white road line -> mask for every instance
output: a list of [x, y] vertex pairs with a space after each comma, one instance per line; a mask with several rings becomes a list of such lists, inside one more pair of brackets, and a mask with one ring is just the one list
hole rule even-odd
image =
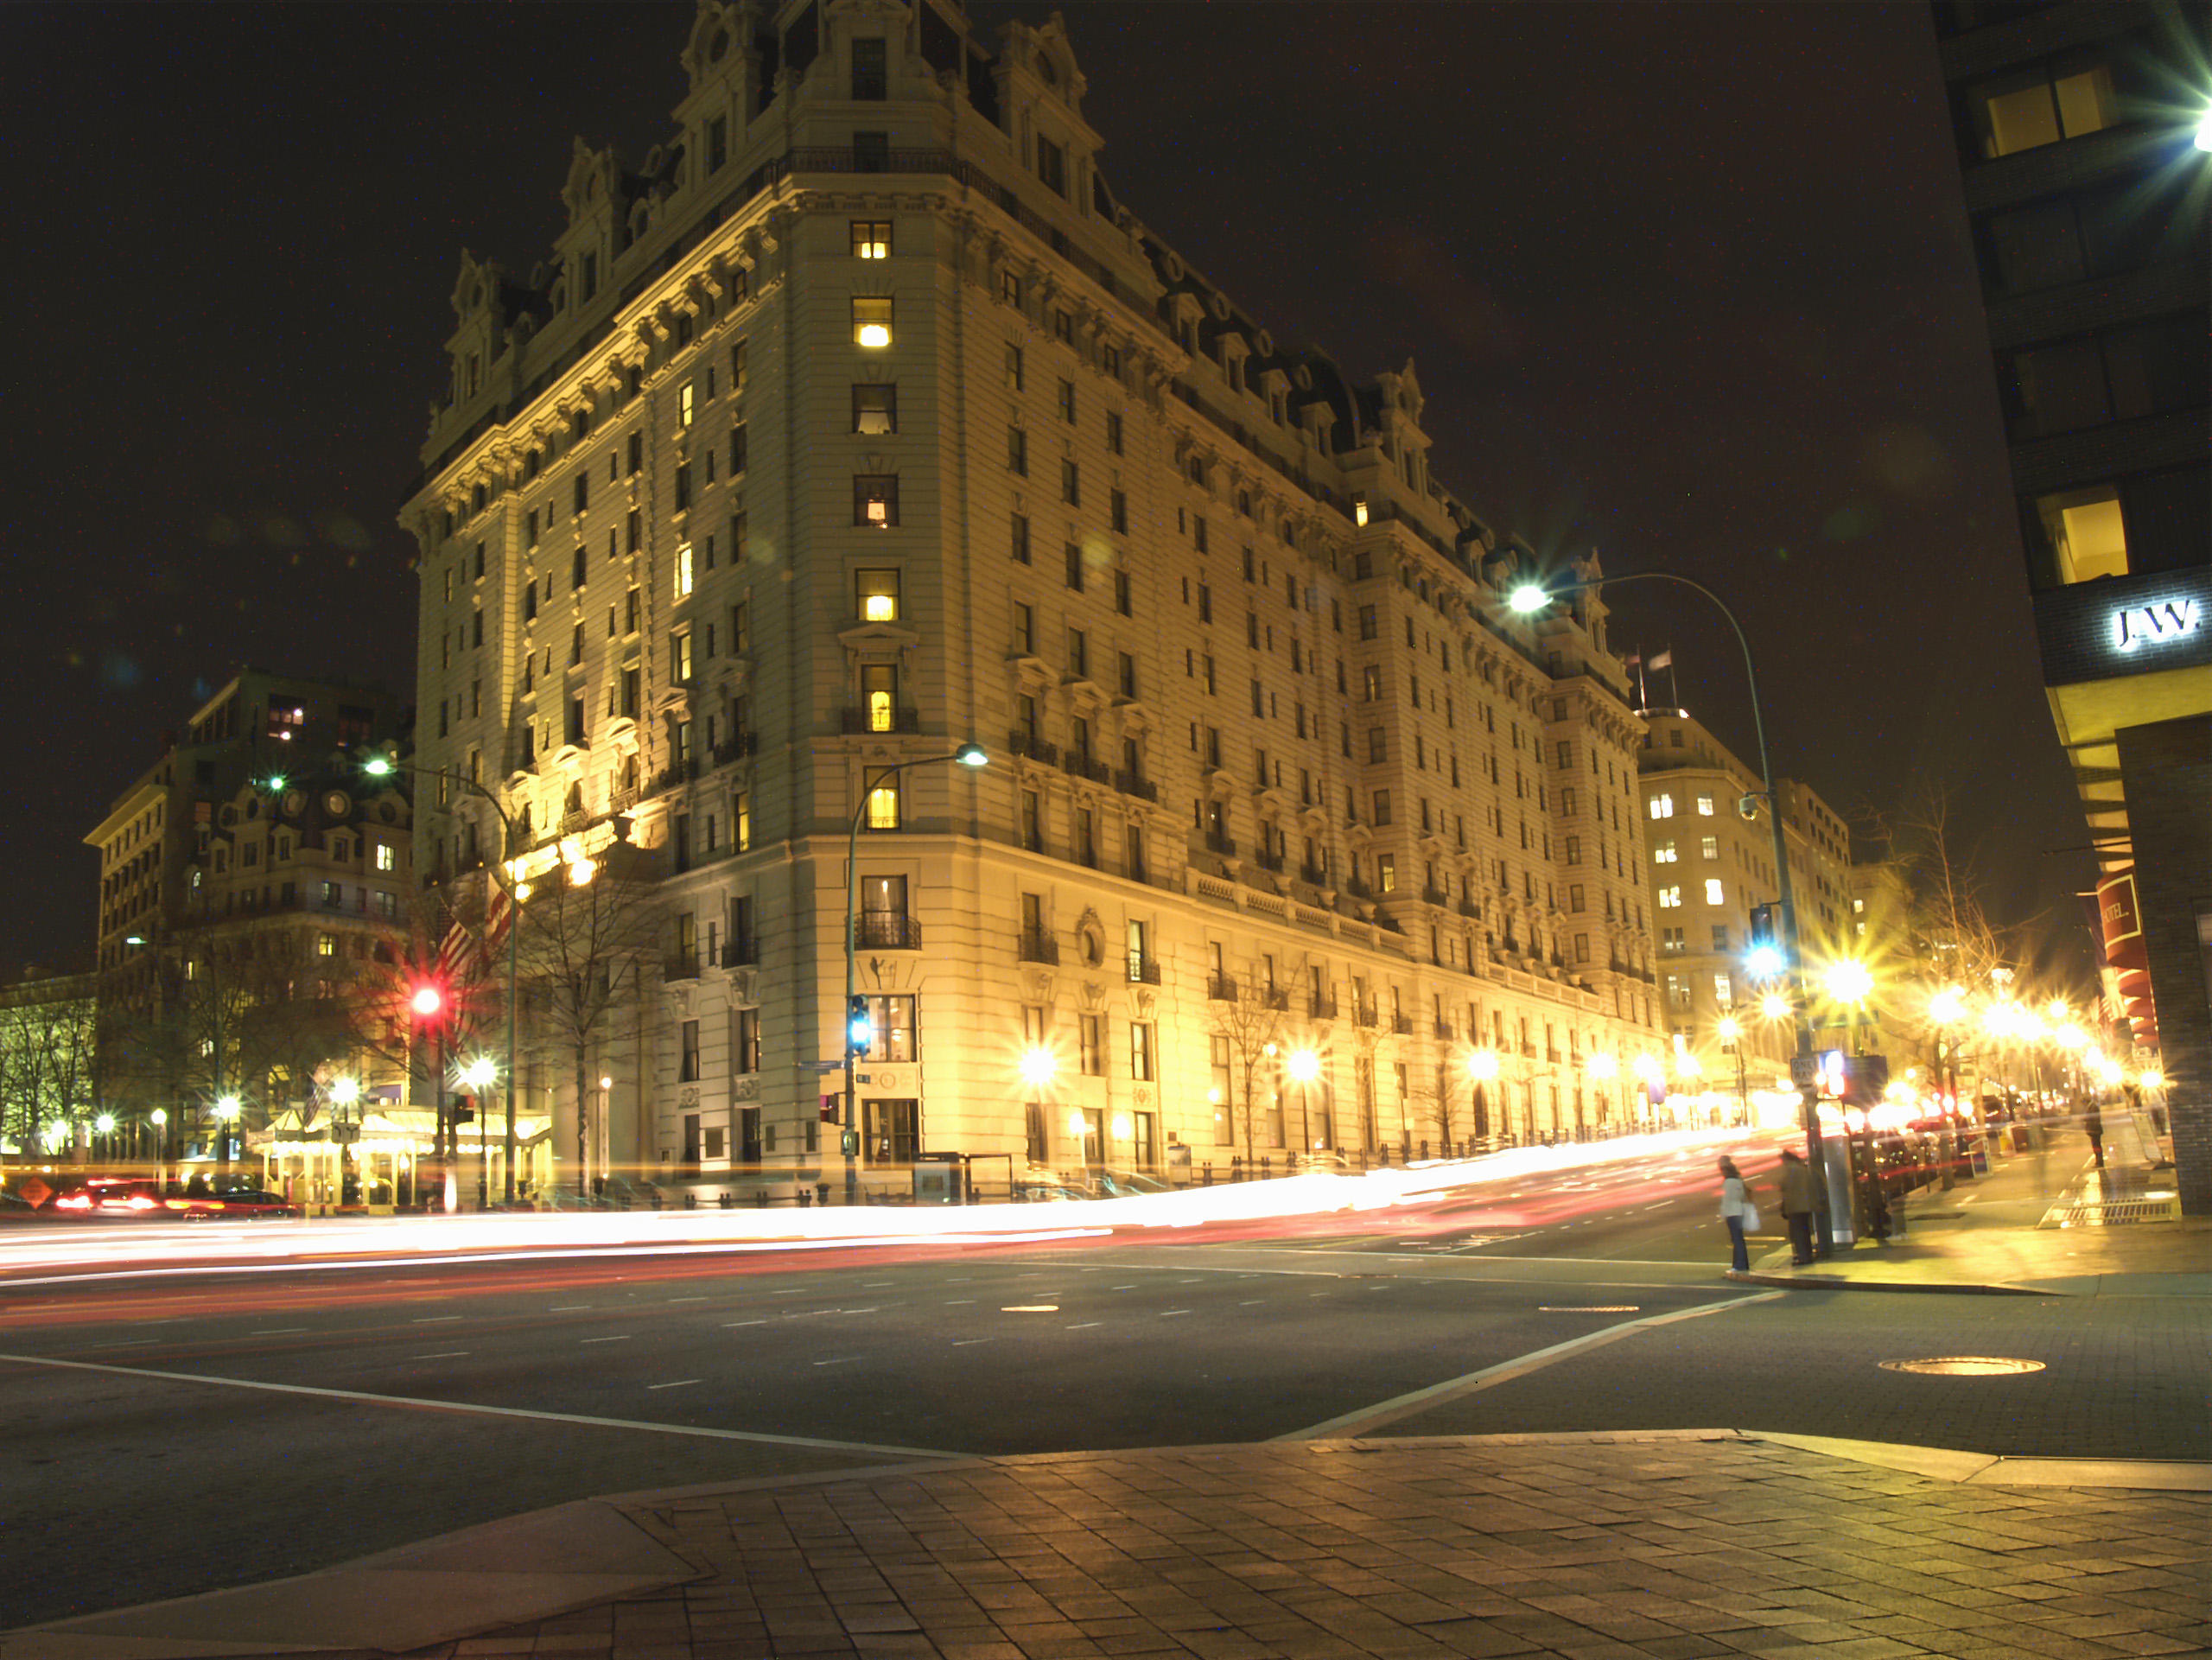
[[1095, 1321], [1071, 1324], [1063, 1329], [1075, 1330], [1079, 1329], [1089, 1329], [1100, 1326], [1103, 1322]]
[[1192, 1311], [1187, 1309], [1172, 1309], [1160, 1312], [1159, 1317], [1163, 1318], [1190, 1314]]
[[765, 1320], [757, 1319], [725, 1323], [723, 1329], [730, 1329], [740, 1327], [761, 1326], [767, 1323]]
[[968, 1339], [956, 1340], [951, 1346], [969, 1346], [987, 1343], [996, 1339], [988, 1337]]
[[440, 1317], [420, 1317], [414, 1320], [412, 1323], [421, 1324], [457, 1322], [465, 1317], [460, 1316], [443, 1316]]
[[647, 1386], [650, 1390], [658, 1390], [696, 1385], [703, 1381], [700, 1379], [687, 1379], [672, 1381]]
[[857, 1308], [842, 1308], [834, 1312], [844, 1314], [868, 1314], [881, 1311], [880, 1306]]
[[130, 1339], [90, 1345], [95, 1351], [104, 1351], [129, 1346], [146, 1346], [156, 1343], [159, 1339]]
[[1579, 1353], [1623, 1340], [1643, 1330], [1772, 1301], [1788, 1294], [1776, 1290], [1630, 1320], [1549, 1346], [1486, 1368], [1348, 1413], [1315, 1425], [1269, 1438], [1274, 1441], [1356, 1438], [1443, 1402], [1516, 1379]]
[[862, 1282], [860, 1288], [882, 1288], [890, 1287], [896, 1283], [893, 1282]]
[[1267, 1300], [1262, 1299], [1257, 1300], [1249, 1300], [1241, 1302], [1238, 1306], [1243, 1307], [1259, 1306]]
[[305, 1333], [312, 1328], [300, 1327], [290, 1328], [266, 1328], [251, 1332], [248, 1334], [256, 1336]]
[[960, 1300], [950, 1300], [943, 1306], [960, 1306], [973, 1305], [976, 1300], [973, 1299], [962, 1299]]
[[437, 1358], [465, 1357], [472, 1352], [463, 1351], [452, 1351], [450, 1352], [437, 1352], [413, 1356], [412, 1359], [422, 1360]]
[[615, 1335], [585, 1339], [580, 1340], [582, 1344], [587, 1345], [627, 1340], [631, 1340], [631, 1334], [619, 1334]]
[[1117, 1292], [1125, 1291], [1138, 1288], [1135, 1284], [1112, 1286], [1109, 1289]]
[[813, 1361], [812, 1364], [817, 1367], [856, 1363], [861, 1357], [840, 1357]]
[[708, 1301], [708, 1297], [704, 1295], [689, 1295], [665, 1299], [667, 1303], [684, 1303]]
[[594, 1306], [588, 1305], [570, 1305], [567, 1306], [558, 1306], [550, 1308], [548, 1312], [556, 1313], [588, 1311]]
[[838, 1441], [461, 1402], [238, 1378], [124, 1367], [0, 1352], [0, 1362], [214, 1387], [232, 1388], [393, 1407], [533, 1421], [696, 1438], [937, 1460], [956, 1459], [966, 1456], [941, 1450]]

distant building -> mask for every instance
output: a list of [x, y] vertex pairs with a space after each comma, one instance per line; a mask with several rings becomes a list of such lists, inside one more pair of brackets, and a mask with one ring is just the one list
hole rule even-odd
[[[1738, 804], [1763, 791], [1759, 775], [1685, 709], [1643, 710], [1649, 733], [1638, 757], [1650, 897], [1658, 938], [1662, 1019], [1665, 1031], [1699, 1059], [1709, 1089], [1733, 1080], [1734, 1059], [1726, 1053], [1721, 1023], [1735, 1021], [1749, 1088], [1789, 1091], [1789, 1059], [1797, 1051], [1794, 1014], [1767, 1012], [1762, 1002], [1776, 987], [1745, 964], [1753, 939], [1754, 911], [1778, 900], [1770, 810], [1761, 799], [1755, 821], [1743, 817]], [[1795, 780], [1777, 779], [1803, 956], [1815, 983], [1821, 964], [1853, 951], [1849, 832], [1841, 820], [1810, 788]]]
[[2212, 1211], [2212, 476], [2208, 471], [2208, 336], [2212, 334], [2206, 202], [2212, 194], [2206, 7], [2158, 0], [2024, 5], [1945, 0], [1933, 8], [2012, 458], [2013, 485], [2052, 716], [2074, 769], [2101, 875], [2097, 897], [2112, 992], [2141, 1046], [2158, 1048], [2169, 1087], [2182, 1203], [2193, 1214]]
[[105, 1102], [133, 1125], [165, 1114], [165, 1151], [183, 1159], [205, 1155], [214, 1136], [213, 1104], [226, 1095], [238, 1097], [238, 1133], [246, 1135], [312, 1096], [315, 1068], [340, 1059], [367, 1088], [378, 1084], [378, 1063], [352, 1043], [352, 1012], [340, 1005], [404, 944], [411, 894], [411, 812], [408, 789], [362, 773], [365, 754], [404, 739], [404, 706], [385, 690], [245, 669], [200, 707], [187, 727], [86, 839], [100, 855], [98, 946], [101, 1084]]
[[[857, 1092], [863, 1157], [893, 1182], [920, 1151], [976, 1153], [1067, 1170], [1281, 1159], [1296, 1148], [1406, 1150], [1485, 1135], [1572, 1136], [1623, 1122], [1629, 1059], [1658, 1046], [1635, 768], [1642, 734], [1595, 595], [1522, 620], [1500, 598], [1536, 558], [1431, 476], [1429, 409], [1412, 365], [1356, 385], [1319, 352], [1289, 348], [1165, 245], [1108, 188], [1070, 40], [1058, 22], [978, 37], [955, 3], [700, 6], [685, 46], [676, 130], [639, 163], [579, 144], [563, 188], [567, 228], [526, 275], [466, 257], [454, 286], [450, 378], [404, 520], [420, 546], [419, 760], [496, 792], [534, 869], [626, 839], [657, 859], [665, 933], [646, 1007], [612, 1021], [584, 1084], [541, 1042], [530, 1089], [592, 1160], [713, 1187], [757, 1167], [791, 1181], [835, 1168], [849, 887], [857, 895], [857, 983], [874, 1025]], [[502, 832], [484, 800], [425, 779], [415, 845], [426, 879], [477, 881]], [[1244, 1044], [1272, 1032], [1247, 1130]], [[990, 753], [981, 772], [944, 764], [970, 738]]]
[[79, 1157], [89, 1143], [101, 1100], [95, 1062], [95, 977], [88, 973], [50, 974], [31, 967], [16, 981], [0, 986], [0, 1155], [14, 1156], [34, 1152], [54, 1157]]

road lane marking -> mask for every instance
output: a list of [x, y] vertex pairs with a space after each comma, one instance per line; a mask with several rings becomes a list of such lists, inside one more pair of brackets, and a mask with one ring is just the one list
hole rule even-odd
[[555, 1307], [547, 1311], [554, 1313], [588, 1311], [592, 1308], [592, 1305], [570, 1305]]
[[437, 1352], [414, 1356], [410, 1358], [416, 1360], [425, 1360], [437, 1358], [465, 1357], [472, 1352], [464, 1351], [452, 1351], [448, 1352]]
[[419, 1324], [454, 1322], [463, 1320], [463, 1316], [442, 1316], [439, 1317], [417, 1317], [411, 1322]]
[[700, 1379], [687, 1379], [672, 1381], [647, 1386], [650, 1390], [658, 1390], [696, 1385], [703, 1381]]
[[996, 1339], [989, 1337], [984, 1337], [976, 1339], [956, 1340], [951, 1346], [970, 1346], [990, 1342]]
[[1519, 1378], [1582, 1352], [1618, 1342], [1646, 1329], [1776, 1300], [1788, 1294], [1778, 1289], [1624, 1322], [1335, 1417], [1314, 1425], [1268, 1438], [1274, 1441], [1356, 1438], [1446, 1402]]
[[1095, 1321], [1071, 1324], [1064, 1328], [1071, 1330], [1084, 1329], [1089, 1329], [1100, 1326], [1103, 1322]]
[[160, 1339], [130, 1339], [90, 1345], [91, 1349], [97, 1351], [103, 1351], [128, 1346], [145, 1346], [156, 1344]]
[[290, 1328], [266, 1328], [251, 1332], [248, 1334], [255, 1336], [305, 1333], [312, 1328], [302, 1327]]
[[1112, 1286], [1109, 1289], [1118, 1292], [1139, 1288], [1135, 1284]]
[[414, 1397], [241, 1378], [124, 1367], [1, 1352], [0, 1362], [215, 1387], [238, 1389], [467, 1415], [483, 1415], [689, 1437], [930, 1460], [960, 1460], [969, 1455], [947, 1451], [582, 1415]]
[[1167, 1310], [1160, 1312], [1159, 1317], [1163, 1318], [1190, 1314], [1192, 1311], [1182, 1308]]
[[581, 1343], [587, 1345], [618, 1341], [631, 1340], [631, 1333], [613, 1335], [580, 1339]]
[[665, 1302], [673, 1303], [696, 1302], [709, 1300], [706, 1295], [689, 1295], [665, 1299]]
[[840, 1357], [813, 1361], [812, 1364], [817, 1367], [856, 1363], [861, 1357]]
[[765, 1320], [756, 1319], [725, 1323], [723, 1329], [730, 1329], [740, 1327], [761, 1326], [767, 1323]]
[[860, 1288], [883, 1288], [890, 1287], [897, 1283], [893, 1282], [862, 1282]]
[[1267, 1300], [1262, 1299], [1249, 1300], [1240, 1302], [1238, 1306], [1243, 1307], [1259, 1306]]
[[949, 1300], [944, 1306], [956, 1306], [972, 1305], [977, 1301], [975, 1299]]

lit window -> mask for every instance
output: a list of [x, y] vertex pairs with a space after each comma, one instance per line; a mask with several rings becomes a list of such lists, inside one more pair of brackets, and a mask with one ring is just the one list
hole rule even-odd
[[891, 622], [898, 620], [899, 614], [899, 573], [895, 569], [864, 569], [855, 573], [859, 616], [863, 620], [873, 622]]
[[675, 557], [675, 597], [680, 600], [690, 596], [694, 588], [694, 560], [692, 545], [687, 543], [677, 545]]
[[875, 528], [890, 528], [899, 525], [897, 475], [855, 475], [854, 480], [854, 524]]
[[1677, 862], [1678, 856], [1676, 843], [1671, 841], [1656, 846], [1653, 849], [1653, 860], [1655, 863], [1673, 863]]
[[679, 393], [679, 426], [688, 429], [694, 424], [696, 406], [696, 386], [691, 383], [686, 383], [681, 388]]
[[852, 221], [851, 226], [851, 249], [853, 257], [862, 259], [884, 259], [890, 257], [892, 229], [888, 221]]
[[899, 827], [900, 817], [899, 792], [894, 785], [877, 786], [869, 792], [866, 810], [866, 827], [872, 830], [895, 830]]
[[1725, 903], [1724, 887], [1722, 881], [1717, 878], [1711, 878], [1705, 881], [1705, 901], [1709, 906], [1719, 906]]
[[861, 671], [861, 690], [867, 729], [872, 732], [889, 732], [897, 729], [897, 670], [894, 665], [865, 665]]
[[389, 872], [395, 868], [396, 860], [396, 850], [392, 845], [381, 843], [376, 846], [374, 855], [374, 868], [379, 871]]
[[1659, 889], [1658, 902], [1660, 908], [1679, 908], [1681, 905], [1681, 889], [1678, 885]]
[[855, 344], [866, 348], [877, 349], [891, 346], [893, 337], [893, 301], [889, 297], [855, 296], [851, 302], [853, 338]]
[[1711, 836], [1701, 837], [1701, 858], [1706, 861], [1717, 860], [1719, 856], [1718, 837]]
[[334, 934], [326, 932], [317, 935], [317, 955], [323, 957], [334, 957], [338, 953], [338, 938]]
[[1708, 795], [1700, 795], [1696, 799], [1696, 806], [1699, 816], [1713, 817], [1714, 811], [1714, 798]]
[[896, 386], [887, 384], [859, 384], [852, 387], [852, 431], [866, 436], [884, 436], [897, 432]]
[[1984, 102], [1986, 149], [1992, 159], [2102, 130], [2111, 124], [2114, 108], [2113, 90], [2108, 67], [2101, 64], [2047, 82], [2039, 76], [2033, 85], [1988, 96]]
[[1734, 999], [1732, 976], [1726, 973], [1716, 973], [1713, 977], [1715, 1000], [1719, 1008], [1723, 1010], [1732, 1009], [1734, 1005]]
[[2108, 485], [2043, 496], [2034, 505], [2057, 559], [2059, 581], [2067, 585], [2128, 574], [2127, 543], [2118, 493]]
[[1395, 891], [1396, 886], [1394, 855], [1387, 852], [1376, 855], [1376, 868], [1377, 886], [1380, 892], [1389, 894]]
[[1648, 811], [1649, 818], [1656, 820], [1670, 817], [1674, 815], [1674, 803], [1671, 794], [1662, 794], [1652, 797], [1648, 803]]

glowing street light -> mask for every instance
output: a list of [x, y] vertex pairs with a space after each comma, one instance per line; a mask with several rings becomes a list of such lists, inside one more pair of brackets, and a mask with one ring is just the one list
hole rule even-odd
[[1824, 987], [1830, 998], [1838, 1002], [1855, 1005], [1863, 1003], [1872, 989], [1874, 978], [1865, 964], [1851, 959], [1842, 959], [1829, 964], [1823, 976]]
[[112, 1114], [103, 1112], [94, 1120], [94, 1128], [99, 1133], [104, 1135], [112, 1133], [116, 1124], [116, 1119]]
[[1586, 1070], [1592, 1078], [1602, 1080], [1609, 1080], [1615, 1078], [1619, 1071], [1618, 1057], [1607, 1051], [1597, 1051], [1590, 1055], [1586, 1063]]
[[460, 1080], [473, 1090], [480, 1091], [493, 1082], [497, 1075], [497, 1065], [489, 1057], [480, 1055], [472, 1060], [460, 1073]]
[[1029, 1048], [1021, 1055], [1019, 1064], [1020, 1075], [1023, 1083], [1031, 1089], [1040, 1089], [1049, 1084], [1058, 1072], [1058, 1059], [1050, 1049], [1039, 1046]]
[[1499, 1072], [1499, 1058], [1496, 1051], [1487, 1048], [1473, 1050], [1467, 1057], [1465, 1065], [1470, 1077], [1478, 1081], [1485, 1081], [1496, 1078]]
[[360, 1085], [358, 1080], [350, 1077], [341, 1077], [333, 1080], [327, 1087], [327, 1092], [332, 1101], [339, 1106], [351, 1106], [360, 1099]]
[[1770, 992], [1763, 996], [1760, 1002], [1760, 1012], [1763, 1017], [1770, 1021], [1785, 1021], [1789, 1019], [1793, 1012], [1789, 1000], [1783, 994]]
[[1938, 1026], [1948, 1027], [1960, 1023], [1966, 1012], [1966, 1000], [1962, 989], [1952, 984], [1930, 995], [1928, 1010], [1929, 1017]]

